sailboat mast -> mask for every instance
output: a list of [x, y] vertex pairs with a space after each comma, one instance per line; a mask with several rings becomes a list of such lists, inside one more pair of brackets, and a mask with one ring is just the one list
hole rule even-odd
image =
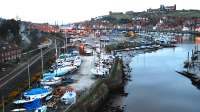
[[66, 53], [67, 51], [67, 36], [66, 35], [67, 35], [65, 31], [65, 51]]
[[56, 38], [55, 40], [55, 44], [56, 56], [56, 60], [57, 58], [57, 49]]

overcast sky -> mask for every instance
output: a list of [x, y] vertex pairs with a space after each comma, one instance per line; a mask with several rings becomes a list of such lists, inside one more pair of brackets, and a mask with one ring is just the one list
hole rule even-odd
[[81, 21], [90, 19], [91, 17], [95, 17], [108, 14], [110, 10], [111, 11], [119, 11], [123, 12], [132, 10], [133, 11], [143, 11], [149, 8], [158, 8], [161, 4], [168, 5], [172, 5], [177, 4], [177, 9], [200, 9], [199, 3], [198, 1], [200, 0], [0, 0], [0, 17], [5, 18], [16, 18], [17, 15], [23, 20], [35, 22], [47, 22], [53, 24], [57, 21], [61, 24], [62, 22], [64, 23], [68, 23]]

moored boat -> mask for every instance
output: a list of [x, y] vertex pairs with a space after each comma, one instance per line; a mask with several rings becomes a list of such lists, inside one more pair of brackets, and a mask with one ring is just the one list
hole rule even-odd
[[44, 77], [44, 78], [40, 80], [40, 84], [43, 85], [49, 86], [54, 85], [58, 85], [62, 83], [62, 78], [60, 77]]
[[76, 101], [76, 93], [74, 89], [72, 88], [70, 88], [70, 89], [66, 91], [66, 93], [62, 96], [60, 100], [62, 101], [60, 102], [64, 102], [66, 104], [74, 104]]
[[52, 93], [53, 89], [50, 87], [46, 87], [48, 86], [41, 88], [36, 88], [28, 90], [23, 93], [22, 99], [14, 101], [13, 103], [16, 104], [22, 104], [31, 102], [35, 100], [36, 99], [48, 100], [52, 98]]
[[21, 108], [17, 107], [19, 108], [11, 110], [13, 112], [47, 112], [47, 106], [43, 105], [42, 106], [41, 99], [34, 99], [34, 101], [23, 104]]
[[81, 58], [79, 57], [81, 56], [76, 56], [73, 63], [74, 66], [80, 67], [80, 66], [82, 62]]

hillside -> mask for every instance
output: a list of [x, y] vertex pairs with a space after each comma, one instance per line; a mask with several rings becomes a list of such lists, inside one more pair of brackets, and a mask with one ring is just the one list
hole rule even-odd
[[178, 11], [170, 12], [161, 12], [149, 13], [145, 11], [143, 12], [138, 12], [128, 11], [125, 13], [115, 12], [117, 13], [113, 12], [110, 12], [109, 15], [104, 16], [100, 19], [105, 20], [110, 21], [110, 22], [115, 24], [116, 23], [120, 24], [127, 23], [133, 20], [131, 19], [134, 18], [140, 17], [144, 18], [148, 18], [153, 21], [158, 20], [163, 17], [181, 18], [183, 19], [200, 18], [200, 10], [176, 10]]

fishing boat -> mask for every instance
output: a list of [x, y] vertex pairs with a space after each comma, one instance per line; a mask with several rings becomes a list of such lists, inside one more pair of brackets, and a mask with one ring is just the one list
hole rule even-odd
[[45, 86], [58, 85], [62, 83], [62, 78], [60, 77], [44, 77], [44, 78], [40, 80], [40, 84]]
[[35, 100], [36, 99], [42, 99], [42, 100], [44, 99], [46, 101], [52, 98], [52, 93], [53, 89], [50, 87], [46, 86], [41, 88], [36, 88], [28, 90], [23, 93], [22, 99], [14, 101], [13, 103], [16, 104], [22, 104], [31, 102]]
[[19, 108], [11, 110], [13, 112], [47, 112], [47, 106], [42, 105], [41, 100], [42, 99], [35, 99], [34, 101], [26, 103], [21, 106], [21, 108], [17, 107]]

